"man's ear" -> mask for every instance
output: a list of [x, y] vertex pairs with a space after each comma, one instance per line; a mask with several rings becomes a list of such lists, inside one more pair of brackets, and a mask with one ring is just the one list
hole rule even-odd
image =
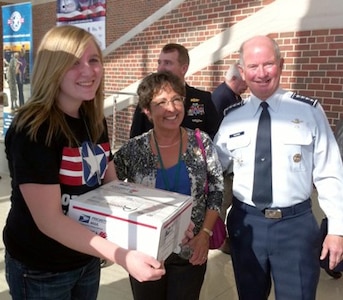
[[243, 80], [245, 80], [245, 75], [244, 74], [243, 67], [239, 64], [238, 63], [237, 67]]
[[185, 77], [186, 72], [187, 73], [189, 66], [188, 64], [183, 64], [182, 67], [182, 72]]
[[281, 58], [280, 61], [280, 66], [281, 70], [283, 70], [284, 62], [284, 58]]

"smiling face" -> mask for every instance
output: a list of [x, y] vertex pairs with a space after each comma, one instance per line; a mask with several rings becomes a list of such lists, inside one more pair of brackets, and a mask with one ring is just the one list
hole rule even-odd
[[251, 39], [244, 43], [241, 54], [241, 74], [253, 95], [262, 100], [266, 100], [268, 98], [278, 89], [283, 65], [283, 59], [277, 56], [273, 42], [268, 37], [260, 36]]
[[80, 59], [78, 59], [75, 63], [65, 74], [60, 85], [60, 91], [58, 97], [58, 102], [61, 109], [65, 112], [73, 115], [73, 112], [77, 111], [83, 101], [93, 100], [98, 89], [103, 75], [103, 68], [98, 50], [98, 49], [93, 42], [89, 42], [89, 43]]
[[176, 93], [169, 84], [165, 84], [158, 93], [155, 94], [150, 104], [150, 109], [143, 109], [149, 119], [153, 122], [155, 130], [169, 130], [178, 129], [181, 124], [184, 117], [184, 106], [183, 97]]

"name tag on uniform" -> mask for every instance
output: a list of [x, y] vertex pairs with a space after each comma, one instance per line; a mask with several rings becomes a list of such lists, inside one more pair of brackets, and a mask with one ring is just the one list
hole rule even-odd
[[239, 132], [235, 133], [229, 135], [229, 138], [233, 138], [238, 137], [244, 135], [244, 131]]

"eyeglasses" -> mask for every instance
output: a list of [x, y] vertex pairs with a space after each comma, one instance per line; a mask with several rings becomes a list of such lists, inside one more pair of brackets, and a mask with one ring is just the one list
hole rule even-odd
[[156, 102], [151, 102], [155, 107], [166, 108], [168, 107], [169, 103], [173, 104], [174, 106], [179, 107], [183, 105], [184, 103], [185, 97], [179, 96], [177, 96], [170, 100], [163, 100]]

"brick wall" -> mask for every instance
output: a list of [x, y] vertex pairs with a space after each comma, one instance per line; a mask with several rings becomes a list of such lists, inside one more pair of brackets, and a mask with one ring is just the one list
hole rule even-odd
[[339, 29], [294, 32], [271, 35], [280, 43], [286, 62], [285, 68], [282, 79], [282, 84], [285, 88], [297, 91], [302, 94], [319, 99], [325, 110], [333, 129], [338, 121], [343, 118], [343, 28]]
[[[189, 50], [218, 33], [219, 33], [274, 1], [243, 1], [200, 1], [186, 1], [177, 8], [120, 48], [106, 58], [106, 84], [107, 90], [119, 90], [156, 69], [156, 60], [162, 46], [169, 42], [176, 42], [184, 44]], [[342, 90], [343, 82], [343, 29], [320, 30], [279, 33], [271, 33], [270, 36], [276, 39], [280, 45], [285, 61], [285, 65], [281, 82], [283, 87], [311, 97], [318, 98], [325, 110], [333, 129], [338, 120], [343, 118], [343, 94]], [[211, 91], [222, 81], [227, 65], [237, 60], [237, 52], [186, 78], [189, 84]], [[119, 143], [127, 139], [130, 126], [133, 108], [131, 107], [117, 114], [116, 121], [116, 138]]]
[[37, 49], [41, 40], [46, 32], [54, 26], [56, 25], [56, 13], [57, 9], [56, 2], [49, 2], [45, 4], [36, 5], [32, 6], [32, 19], [33, 35], [32, 33], [33, 51], [34, 49], [33, 56], [34, 56]]
[[126, 33], [135, 26], [144, 20], [164, 5], [170, 1], [166, 0], [107, 0], [107, 12], [106, 24], [107, 28], [106, 37], [107, 45], [111, 43], [119, 38]]
[[[135, 82], [149, 73], [156, 70], [158, 56], [163, 45], [170, 42], [181, 43], [190, 50], [209, 38], [219, 33], [262, 8], [266, 3], [270, 3], [274, 1], [259, 1], [237, 0], [232, 1], [222, 0], [205, 0], [199, 1], [195, 0], [193, 1], [185, 1], [175, 9], [118, 49], [115, 52], [108, 55], [105, 63], [106, 75], [105, 79], [106, 91], [118, 91]], [[222, 77], [229, 63], [237, 59], [237, 54], [233, 54], [232, 57], [228, 57], [205, 69], [186, 78], [189, 84], [210, 91], [222, 81]], [[116, 140], [119, 144], [128, 138], [134, 107], [130, 107], [121, 112], [117, 113], [115, 122], [116, 134]], [[111, 120], [108, 120], [111, 125], [112, 127]]]
[[[105, 57], [105, 90], [114, 92], [122, 89], [151, 72], [156, 70], [156, 61], [161, 48], [165, 44], [169, 42], [182, 43], [190, 50], [206, 40], [256, 12], [274, 1], [226, 0], [186, 0], [176, 8], [125, 44], [114, 52]], [[285, 58], [285, 66], [281, 81], [283, 87], [311, 97], [317, 97], [323, 105], [333, 129], [337, 121], [343, 117], [343, 28], [333, 28], [329, 30], [320, 30], [276, 33], [271, 31], [270, 35], [278, 41]], [[169, 1], [161, 0], [107, 0], [107, 20], [106, 39], [108, 45], [120, 37]], [[227, 65], [238, 59], [237, 52], [232, 54], [194, 74], [187, 77], [187, 83], [211, 91], [222, 81]], [[33, 6], [34, 45], [37, 46], [44, 33], [55, 24], [56, 2], [52, 2]], [[130, 107], [116, 115], [115, 123], [117, 144], [127, 140], [134, 107]], [[112, 118], [108, 118], [109, 127], [112, 128]]]

